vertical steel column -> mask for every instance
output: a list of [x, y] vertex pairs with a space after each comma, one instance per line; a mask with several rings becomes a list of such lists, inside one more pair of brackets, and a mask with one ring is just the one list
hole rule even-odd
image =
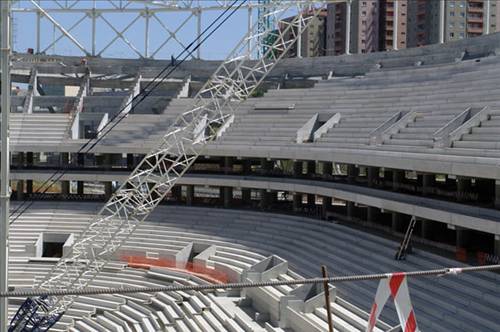
[[37, 10], [36, 30], [36, 52], [39, 53], [40, 53], [41, 49], [40, 47], [41, 43], [40, 44], [41, 33], [40, 28], [41, 30], [41, 14], [40, 10]]
[[346, 3], [346, 25], [345, 48], [345, 52], [346, 54], [350, 54], [350, 48], [351, 28], [351, 4], [352, 6], [351, 0], [347, 0]]
[[439, 2], [439, 43], [444, 43], [445, 39], [445, 2], [444, 0]]
[[[10, 197], [9, 174], [9, 131], [10, 95], [11, 91], [10, 76], [10, 0], [6, 1], [1, 1], [1, 70], [1, 139], [0, 183], [1, 187], [0, 192], [0, 207], [1, 211], [0, 224], [0, 292], [6, 292], [8, 289], [8, 251], [9, 245], [8, 241], [9, 223], [9, 201]], [[8, 327], [8, 298], [0, 298], [0, 330], [7, 331]]]
[[393, 31], [393, 50], [398, 50], [398, 21], [399, 9], [398, 7], [399, 5], [397, 0], [394, 0], [393, 2], [394, 6], [394, 10]]
[[300, 23], [298, 27], [298, 36], [296, 44], [297, 51], [296, 54], [297, 58], [302, 58], [302, 32], [303, 34], [302, 27], [303, 14], [302, 11], [299, 15], [299, 20]]
[[197, 47], [198, 45], [197, 52], [197, 59], [201, 59], [201, 40], [200, 36], [201, 34], [202, 16], [202, 12], [201, 7], [198, 7], [197, 10]]
[[92, 17], [92, 34], [91, 38], [92, 48], [92, 56], [95, 56], [96, 54], [96, 0], [93, 0]]
[[490, 32], [490, 13], [491, 5], [490, 0], [485, 0], [484, 4], [482, 5], [486, 7], [485, 10], [485, 14], [484, 16], [486, 17], [485, 24], [484, 34], [489, 34]]
[[[252, 18], [252, 8], [250, 3], [249, 2], [248, 11], [248, 26], [247, 33], [250, 33], [251, 30], [253, 25]], [[252, 46], [251, 44], [252, 38], [248, 38], [248, 43], [247, 45], [249, 54], [251, 51]], [[251, 57], [251, 54], [248, 55]]]
[[144, 40], [145, 44], [144, 47], [144, 56], [145, 58], [149, 58], [149, 25], [150, 15], [148, 7], [146, 5], [145, 16], [145, 35]]

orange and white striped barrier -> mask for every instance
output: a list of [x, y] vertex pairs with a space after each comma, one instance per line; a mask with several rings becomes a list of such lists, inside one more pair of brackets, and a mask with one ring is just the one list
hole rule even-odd
[[366, 332], [372, 332], [378, 318], [383, 308], [390, 296], [393, 298], [401, 326], [403, 332], [415, 332], [419, 331], [417, 325], [415, 314], [411, 302], [405, 273], [394, 273], [388, 274], [388, 278], [381, 279], [375, 296], [375, 301], [372, 306], [369, 320]]

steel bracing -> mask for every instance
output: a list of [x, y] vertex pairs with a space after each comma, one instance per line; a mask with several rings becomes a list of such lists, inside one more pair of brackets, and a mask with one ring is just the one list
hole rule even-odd
[[[167, 132], [155, 148], [146, 155], [129, 177], [113, 195], [74, 243], [68, 254], [59, 261], [45, 278], [37, 283], [36, 287], [43, 290], [84, 289], [113, 257], [139, 224], [144, 221], [196, 159], [207, 142], [216, 139], [218, 132], [233, 116], [235, 110], [241, 102], [248, 98], [260, 83], [298, 39], [297, 31], [304, 31], [313, 18], [317, 16], [325, 2], [317, 2], [311, 16], [296, 15], [292, 20], [281, 21], [284, 16], [288, 16], [292, 13], [302, 13], [305, 6], [310, 7], [311, 2], [295, 1], [274, 1], [268, 15], [272, 15], [273, 19], [280, 22], [280, 30], [270, 26], [266, 31], [259, 32], [259, 21], [254, 24], [247, 35], [243, 38], [195, 97], [193, 104], [175, 119]], [[57, 298], [53, 297], [50, 302], [55, 304], [47, 310], [47, 315], [57, 315], [62, 313], [74, 302], [76, 295], [66, 295]], [[251, 54], [262, 48], [260, 42], [262, 34], [273, 36], [273, 43], [268, 45], [267, 53], [257, 61], [251, 59]]]
[[[70, 1], [56, 0], [50, 1], [28, 0], [18, 2], [12, 9], [15, 18], [24, 15], [35, 15], [36, 23], [32, 32], [35, 37], [34, 52], [52, 54], [69, 44], [76, 51], [85, 56], [103, 56], [109, 53], [110, 48], [120, 42], [124, 44], [126, 48], [140, 58], [158, 58], [167, 45], [173, 45], [184, 49], [187, 45], [186, 41], [200, 35], [203, 14], [212, 11], [220, 11], [228, 8], [233, 1], [223, 0], [204, 1], [194, 0], [108, 0], [104, 1], [90, 0], [74, 0]], [[249, 30], [253, 24], [252, 9], [264, 6], [257, 1], [252, 0], [247, 2], [238, 9], [248, 11], [248, 24]], [[143, 37], [139, 42], [130, 37], [132, 30], [135, 34], [140, 30]], [[103, 45], [98, 41], [103, 41], [102, 32], [104, 28], [109, 39]], [[201, 47], [193, 56], [201, 59]], [[151, 38], [153, 33], [157, 36], [164, 35], [159, 39]], [[51, 29], [44, 25], [46, 21]], [[118, 13], [121, 19], [116, 20]], [[127, 22], [124, 26], [121, 22]]]

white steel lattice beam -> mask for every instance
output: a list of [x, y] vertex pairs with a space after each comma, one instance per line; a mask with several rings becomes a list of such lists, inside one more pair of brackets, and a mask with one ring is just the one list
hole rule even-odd
[[[193, 104], [177, 117], [157, 146], [148, 153], [129, 177], [114, 194], [75, 242], [67, 255], [60, 259], [45, 279], [35, 286], [49, 290], [83, 288], [89, 284], [108, 262], [141, 222], [146, 219], [183, 174], [187, 171], [196, 159], [207, 142], [216, 139], [218, 131], [233, 115], [237, 107], [250, 96], [253, 91], [297, 40], [297, 31], [304, 30], [321, 9], [314, 9], [309, 16], [298, 15], [291, 20], [281, 21], [284, 15], [289, 15], [292, 9], [297, 13], [301, 13], [310, 3], [290, 1], [275, 1], [276, 8], [270, 12], [280, 23], [280, 29], [274, 30], [270, 28], [264, 33], [274, 38], [266, 40], [273, 40], [263, 57], [257, 61], [251, 60], [249, 56], [263, 45], [259, 45], [258, 22], [254, 25], [248, 35], [244, 37], [194, 98]], [[50, 313], [63, 313], [73, 302], [76, 296], [68, 295], [58, 298], [51, 298], [55, 305], [51, 308]], [[205, 139], [198, 139], [199, 127], [204, 128]], [[252, 39], [252, 48], [248, 50], [248, 39]], [[316, 4], [322, 7], [323, 1]]]
[[[55, 48], [67, 38], [83, 55], [104, 56], [103, 52], [108, 51], [110, 46], [120, 39], [136, 54], [141, 58], [154, 58], [170, 42], [174, 40], [182, 47], [190, 40], [194, 39], [199, 31], [196, 26], [200, 24], [201, 13], [205, 11], [222, 11], [230, 6], [231, 1], [155, 0], [108, 0], [104, 1], [74, 0], [70, 1], [56, 0], [48, 1], [31, 0], [23, 2], [19, 2], [12, 10], [13, 15], [36, 15], [36, 23], [33, 27], [33, 35], [37, 36], [36, 41], [36, 52], [47, 52], [53, 47]], [[116, 14], [123, 14], [123, 18], [127, 20], [138, 15], [138, 21], [134, 28], [144, 30], [144, 45], [139, 47], [143, 42], [126, 36], [127, 30], [118, 29], [109, 15], [104, 17], [108, 14], [112, 14], [116, 20]], [[111, 45], [107, 45], [98, 50], [96, 46], [99, 36], [96, 32], [97, 23], [103, 23], [111, 29], [112, 39]], [[159, 28], [168, 32], [165, 39], [157, 41], [152, 45], [150, 41], [155, 39], [150, 37], [154, 29], [149, 24], [159, 24]], [[44, 17], [52, 24], [54, 29], [61, 32], [60, 36], [51, 38], [41, 23]], [[170, 15], [185, 14], [190, 16], [178, 23], [176, 19], [171, 21], [168, 16], [160, 19], [160, 15]], [[179, 31], [189, 23], [193, 28], [190, 35], [186, 33], [184, 38], [180, 38]], [[242, 10], [260, 6], [251, 0], [249, 0], [239, 8]], [[90, 29], [81, 29], [88, 24]], [[172, 24], [168, 29], [165, 22]], [[78, 29], [79, 34], [74, 33]], [[155, 50], [149, 53], [149, 49]]]

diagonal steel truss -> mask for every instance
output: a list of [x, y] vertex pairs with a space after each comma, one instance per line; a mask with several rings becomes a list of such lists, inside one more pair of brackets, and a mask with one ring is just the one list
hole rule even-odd
[[[188, 41], [199, 35], [203, 16], [210, 11], [221, 11], [229, 7], [233, 1], [227, 0], [109, 0], [24, 0], [17, 3], [12, 9], [15, 19], [28, 15], [30, 20], [34, 13], [36, 22], [30, 32], [35, 36], [35, 52], [40, 53], [54, 52], [60, 46], [69, 47], [85, 56], [110, 56], [110, 47], [122, 42], [127, 49], [135, 54], [140, 58], [154, 58], [159, 56], [159, 52], [163, 50], [172, 43], [183, 48]], [[252, 23], [252, 9], [265, 7], [257, 0], [246, 0], [245, 4], [239, 7], [241, 11], [248, 10], [249, 27]], [[107, 34], [112, 37], [103, 45], [99, 45], [98, 40], [102, 40], [102, 35], [99, 31], [99, 25], [107, 29]], [[117, 14], [121, 14], [119, 22], [129, 22], [122, 28], [116, 20]], [[133, 38], [132, 30], [136, 33], [140, 31], [141, 39]], [[195, 55], [196, 59], [202, 57], [200, 48]], [[49, 23], [49, 27], [53, 28], [53, 32], [49, 33], [45, 21]]]
[[[321, 9], [313, 9], [310, 16], [298, 15], [290, 20], [280, 20], [291, 13], [302, 13], [306, 8], [310, 10], [311, 2], [295, 1], [275, 1], [269, 13], [280, 25], [280, 29], [273, 30], [270, 26], [266, 31], [258, 33], [258, 21], [251, 29], [248, 35], [244, 37], [196, 96], [191, 107], [177, 117], [157, 147], [150, 151], [128, 178], [115, 193], [74, 243], [69, 253], [58, 262], [44, 280], [36, 286], [47, 290], [70, 289], [82, 289], [90, 283], [137, 227], [154, 209], [193, 163], [206, 143], [216, 138], [218, 130], [230, 119], [239, 105], [250, 96], [253, 91], [297, 40], [297, 31], [304, 31]], [[75, 296], [69, 295], [50, 299], [53, 305], [50, 309], [51, 314], [63, 313], [75, 300]], [[250, 54], [263, 47], [259, 43], [261, 33], [273, 35], [274, 44], [268, 45], [266, 54], [260, 60], [250, 60]], [[321, 8], [324, 4], [323, 0], [315, 3], [316, 7]], [[248, 48], [248, 39], [252, 40], [252, 49]]]

